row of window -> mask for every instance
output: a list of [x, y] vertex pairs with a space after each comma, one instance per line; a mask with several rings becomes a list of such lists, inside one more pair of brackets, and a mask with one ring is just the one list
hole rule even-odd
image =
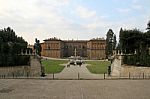
[[67, 48], [71, 49], [70, 48], [76, 49], [75, 48], [79, 49], [77, 48], [81, 49], [85, 49], [87, 47], [79, 45], [78, 46], [76, 45], [77, 46], [72, 45], [68, 45], [64, 47], [67, 49]]
[[[103, 44], [94, 44], [86, 46], [82, 45], [67, 45], [63, 47], [66, 49], [76, 49], [74, 48], [81, 49], [86, 49], [88, 46], [88, 48], [101, 49], [105, 49], [105, 45]], [[59, 44], [55, 43], [53, 44], [46, 44], [45, 48], [46, 46], [46, 49], [52, 49], [50, 48], [54, 49], [58, 48], [56, 49], [60, 48]]]

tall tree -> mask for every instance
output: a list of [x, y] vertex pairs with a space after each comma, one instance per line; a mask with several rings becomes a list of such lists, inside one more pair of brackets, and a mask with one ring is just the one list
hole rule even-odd
[[116, 37], [112, 29], [109, 29], [106, 36], [107, 36], [106, 39], [106, 52], [105, 50], [106, 54], [106, 58], [107, 58], [112, 55], [113, 55], [113, 51], [116, 47]]
[[122, 30], [121, 28], [120, 33], [119, 38], [120, 36], [119, 43], [121, 47], [121, 51], [122, 50], [124, 54], [132, 54], [136, 51], [135, 50], [138, 52], [141, 50], [140, 47], [141, 46], [143, 42], [142, 41], [143, 37], [143, 33], [137, 29], [129, 30]]
[[144, 33], [137, 29], [127, 30], [123, 30], [121, 27], [119, 37], [119, 43], [117, 47], [117, 49], [118, 49], [122, 50], [124, 54], [132, 54], [130, 55], [126, 55], [124, 58], [124, 63], [132, 65], [139, 65], [150, 66], [150, 60], [149, 62], [150, 58], [149, 52], [150, 44], [150, 20], [147, 25], [147, 27], [148, 31]]
[[113, 44], [113, 48], [115, 51], [116, 47], [117, 41], [116, 39], [116, 35], [114, 33], [113, 40], [114, 40]]
[[[27, 47], [27, 42], [21, 37], [17, 37], [14, 31], [9, 27], [7, 28], [3, 28], [5, 29], [0, 30], [0, 66], [6, 66], [13, 65], [17, 64], [18, 60], [17, 59], [19, 59], [20, 56], [17, 55], [21, 53], [21, 49], [26, 49]], [[13, 60], [15, 60], [15, 57], [18, 57], [16, 58], [16, 62]]]

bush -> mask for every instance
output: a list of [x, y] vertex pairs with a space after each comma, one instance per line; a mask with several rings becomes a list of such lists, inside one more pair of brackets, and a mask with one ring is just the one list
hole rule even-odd
[[127, 55], [123, 57], [125, 58], [123, 60], [124, 64], [132, 65], [143, 66], [149, 66], [150, 68], [150, 55], [140, 55], [142, 56], [136, 55]]
[[16, 66], [29, 65], [30, 60], [30, 56], [24, 56], [14, 55], [16, 56], [8, 55], [1, 55], [0, 58], [0, 67], [7, 66]]

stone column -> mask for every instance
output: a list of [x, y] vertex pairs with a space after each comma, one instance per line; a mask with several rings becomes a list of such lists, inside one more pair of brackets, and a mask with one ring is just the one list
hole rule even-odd
[[21, 50], [21, 55], [24, 55], [23, 50]]
[[26, 56], [28, 54], [26, 49], [25, 54]]
[[135, 54], [137, 54], [136, 49], [134, 53]]

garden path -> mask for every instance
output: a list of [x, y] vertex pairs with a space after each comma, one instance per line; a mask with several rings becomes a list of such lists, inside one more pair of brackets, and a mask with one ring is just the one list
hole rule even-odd
[[[60, 79], [79, 79], [77, 78], [83, 79], [81, 78], [86, 79], [102, 79], [104, 76], [104, 74], [94, 74], [90, 73], [88, 69], [86, 68], [87, 64], [84, 64], [80, 66], [76, 65], [72, 65], [69, 67], [65, 66], [64, 70], [60, 73], [54, 74], [54, 77]], [[53, 74], [48, 74], [47, 76], [48, 78], [52, 78], [53, 76]]]

